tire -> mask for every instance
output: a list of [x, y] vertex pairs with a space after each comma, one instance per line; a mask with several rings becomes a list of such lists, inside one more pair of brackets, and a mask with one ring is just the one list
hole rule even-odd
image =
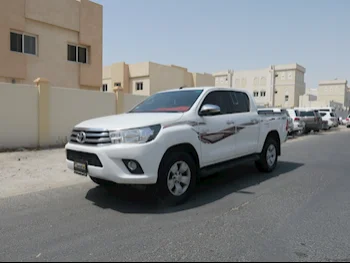
[[308, 130], [305, 130], [304, 134], [306, 134], [306, 135], [310, 133], [312, 131]]
[[[158, 179], [156, 187], [157, 196], [162, 203], [166, 205], [173, 206], [182, 204], [186, 202], [190, 197], [193, 193], [196, 186], [197, 178], [197, 168], [195, 163], [193, 159], [189, 154], [182, 152], [171, 152], [164, 157], [160, 165], [158, 173]], [[181, 194], [180, 188], [183, 192]], [[181, 171], [182, 168], [185, 171]], [[179, 186], [179, 189], [175, 189]], [[178, 190], [180, 193], [176, 193]]]
[[304, 128], [298, 131], [297, 134], [299, 136], [305, 134], [305, 130], [306, 132], [305, 128], [304, 126]]
[[94, 183], [103, 187], [110, 187], [115, 185], [115, 183], [110, 181], [105, 180], [93, 177], [90, 177], [90, 178]]
[[[270, 173], [276, 168], [278, 160], [278, 153], [277, 155], [278, 144], [274, 138], [270, 137], [268, 137], [264, 145], [263, 149], [260, 155], [260, 160], [259, 160], [255, 162], [256, 167], [260, 172], [269, 173]], [[270, 156], [269, 158], [267, 157]], [[270, 161], [267, 160], [269, 159]]]

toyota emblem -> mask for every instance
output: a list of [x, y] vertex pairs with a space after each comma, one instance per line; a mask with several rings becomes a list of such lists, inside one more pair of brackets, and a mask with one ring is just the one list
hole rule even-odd
[[85, 143], [86, 137], [86, 136], [85, 132], [81, 132], [77, 134], [76, 138], [77, 142], [81, 143], [81, 144]]

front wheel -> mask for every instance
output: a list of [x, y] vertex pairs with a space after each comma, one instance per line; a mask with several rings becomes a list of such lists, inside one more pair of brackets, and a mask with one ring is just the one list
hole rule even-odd
[[197, 172], [197, 168], [193, 159], [189, 154], [177, 152], [167, 154], [161, 163], [158, 174], [157, 190], [157, 194], [160, 200], [164, 203], [168, 205], [178, 205], [183, 203], [187, 201], [192, 194], [196, 185]]
[[278, 156], [277, 152], [278, 146], [276, 140], [270, 137], [266, 141], [262, 151], [260, 155], [260, 160], [256, 161], [255, 164], [257, 169], [261, 172], [269, 173], [273, 171], [276, 168], [277, 164]]

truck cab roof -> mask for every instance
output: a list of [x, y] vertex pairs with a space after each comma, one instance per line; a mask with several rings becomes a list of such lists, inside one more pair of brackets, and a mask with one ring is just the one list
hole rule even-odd
[[203, 87], [181, 87], [176, 89], [172, 89], [159, 92], [160, 93], [174, 92], [179, 91], [192, 89], [190, 90], [201, 90], [206, 91], [221, 90], [225, 90], [229, 89], [233, 91], [248, 93], [247, 90], [234, 88], [219, 87], [211, 86], [207, 86]]

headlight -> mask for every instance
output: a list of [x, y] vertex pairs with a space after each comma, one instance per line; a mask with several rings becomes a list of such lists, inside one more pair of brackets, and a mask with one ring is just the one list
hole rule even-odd
[[113, 144], [123, 144], [121, 143], [130, 144], [140, 144], [149, 142], [155, 139], [159, 132], [161, 128], [161, 125], [156, 125], [152, 126], [146, 127], [132, 129], [116, 131], [110, 131], [110, 137]]

